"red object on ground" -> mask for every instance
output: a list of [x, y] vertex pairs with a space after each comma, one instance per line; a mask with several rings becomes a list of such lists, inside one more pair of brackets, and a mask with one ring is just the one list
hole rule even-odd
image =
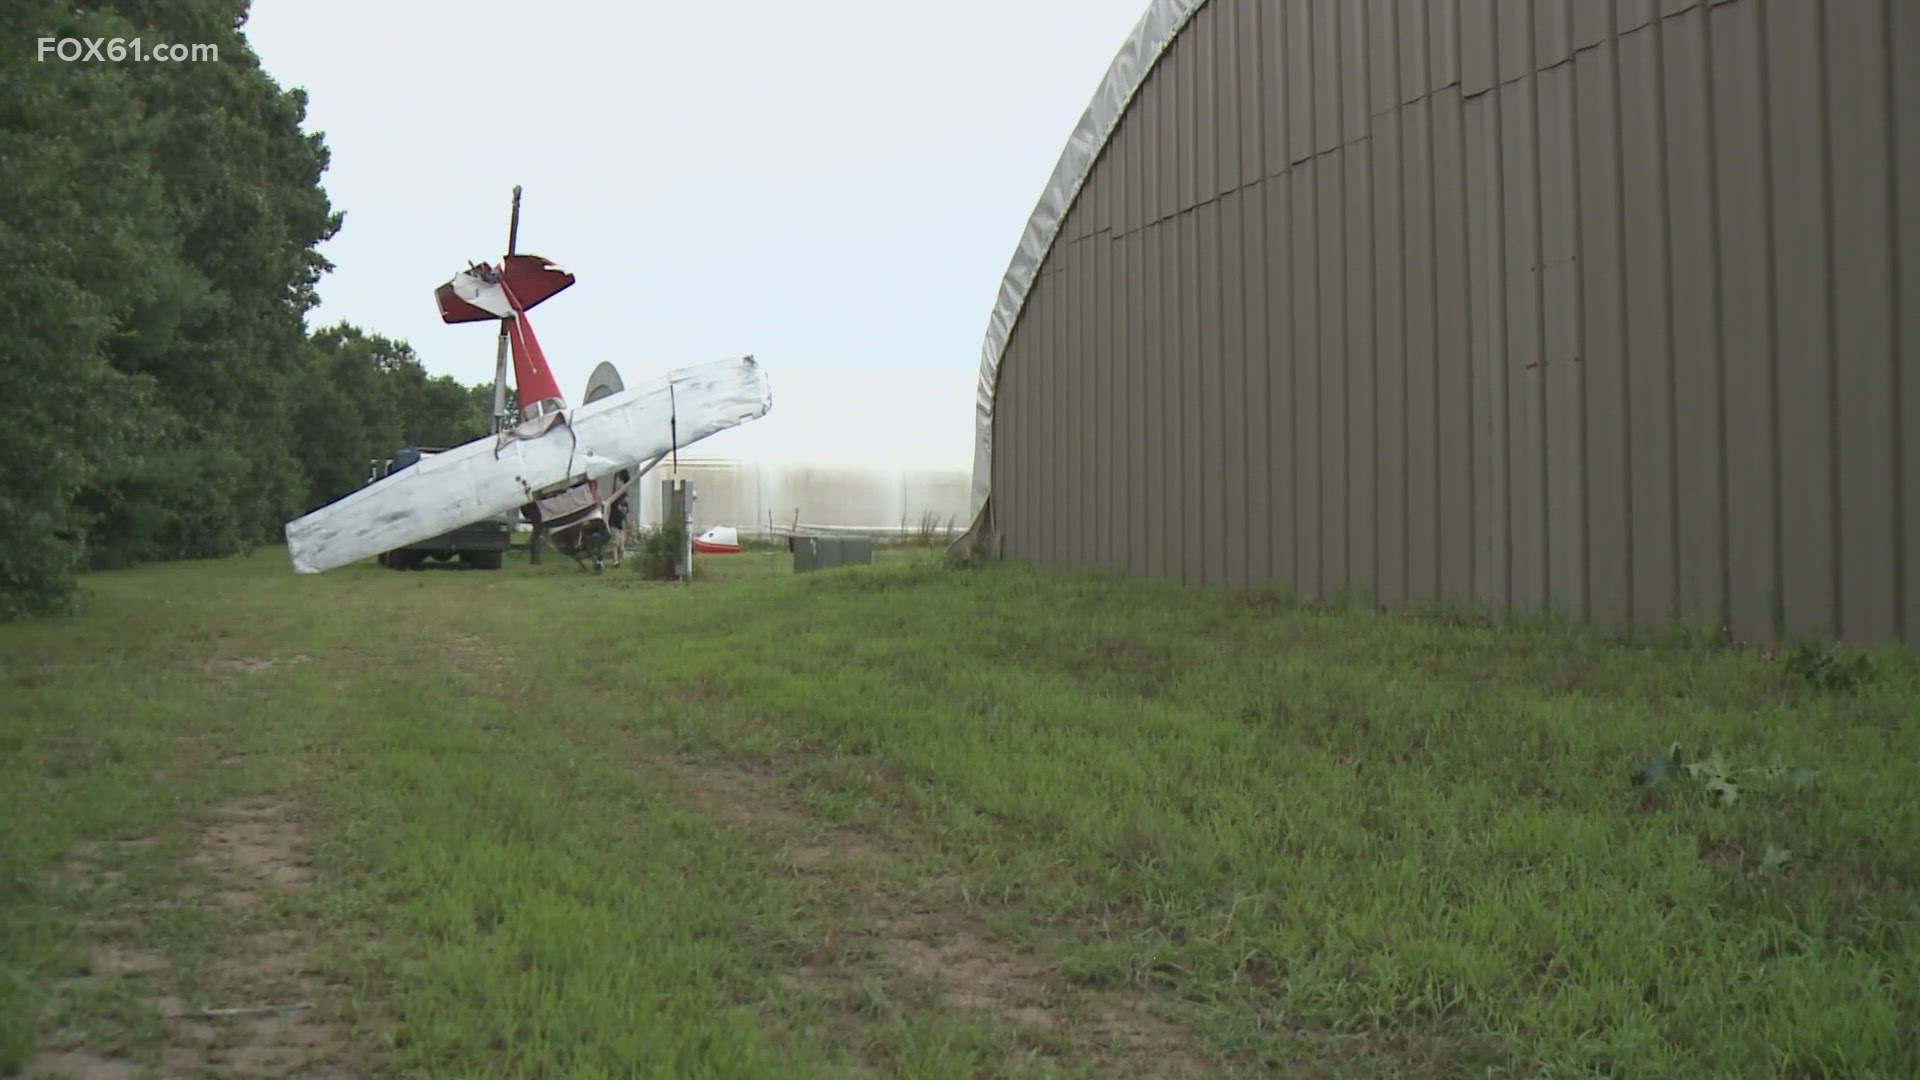
[[715, 555], [741, 553], [742, 549], [739, 543], [737, 529], [726, 526], [715, 526], [691, 540], [693, 553]]

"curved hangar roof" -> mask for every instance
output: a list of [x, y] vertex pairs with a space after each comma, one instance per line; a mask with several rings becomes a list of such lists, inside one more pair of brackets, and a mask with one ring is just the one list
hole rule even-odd
[[990, 494], [993, 414], [1001, 359], [1039, 269], [1052, 246], [1070, 207], [1139, 87], [1190, 18], [1208, 0], [1154, 0], [1110, 65], [1092, 100], [1075, 127], [1026, 226], [1001, 285], [990, 319], [984, 345], [976, 399], [976, 441], [969, 515], [977, 520]]

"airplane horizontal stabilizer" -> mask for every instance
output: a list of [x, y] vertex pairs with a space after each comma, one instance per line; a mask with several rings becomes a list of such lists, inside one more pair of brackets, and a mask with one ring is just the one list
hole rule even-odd
[[484, 264], [462, 271], [435, 290], [436, 303], [444, 322], [451, 323], [496, 320], [512, 316], [516, 303], [519, 311], [526, 311], [575, 283], [574, 275], [550, 260], [534, 255], [508, 255], [498, 268]]

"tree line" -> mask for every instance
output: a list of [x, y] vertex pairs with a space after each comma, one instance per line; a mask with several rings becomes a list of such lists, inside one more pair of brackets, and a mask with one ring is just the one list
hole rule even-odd
[[[304, 132], [305, 92], [280, 88], [263, 70], [242, 33], [248, 0], [8, 0], [0, 15], [0, 388], [0, 620], [61, 610], [72, 601], [76, 572], [152, 560], [231, 555], [278, 537], [284, 522], [363, 484], [368, 460], [406, 444], [450, 446], [486, 434], [492, 389], [429, 376], [408, 344], [342, 324], [310, 332], [305, 322], [328, 264], [316, 248], [343, 224], [320, 184], [329, 156], [321, 134]], [[35, 43], [45, 37], [218, 44], [218, 61], [189, 63], [62, 62], [38, 59]]]

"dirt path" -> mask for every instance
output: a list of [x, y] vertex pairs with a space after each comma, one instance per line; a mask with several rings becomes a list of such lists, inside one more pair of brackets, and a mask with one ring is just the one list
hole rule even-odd
[[[325, 979], [314, 963], [315, 929], [296, 913], [314, 878], [307, 840], [292, 806], [274, 799], [252, 799], [221, 806], [196, 838], [183, 879], [172, 889], [134, 891], [136, 899], [84, 924], [92, 945], [84, 970], [55, 986], [56, 1010], [68, 1024], [44, 1039], [42, 1053], [26, 1065], [23, 1077], [125, 1080], [148, 1076], [252, 1079], [291, 1076], [334, 1078], [360, 1075], [348, 1027], [336, 1017], [345, 993]], [[89, 890], [124, 885], [150, 840], [77, 847], [64, 871], [68, 887]], [[164, 945], [165, 928], [189, 907], [210, 914], [216, 930], [209, 942], [184, 951]]]
[[906, 855], [877, 834], [822, 823], [809, 816], [780, 778], [728, 765], [680, 762], [671, 767], [671, 783], [686, 802], [716, 820], [748, 832], [769, 846], [778, 865], [804, 881], [849, 929], [832, 937], [805, 962], [780, 975], [786, 986], [847, 1003], [838, 1034], [859, 1047], [860, 1009], [851, 1007], [864, 992], [862, 982], [877, 975], [881, 984], [911, 988], [898, 997], [930, 997], [950, 1009], [987, 1015], [1018, 1034], [1018, 1050], [999, 1067], [1006, 1074], [1023, 1074], [1049, 1066], [1086, 1066], [1099, 1075], [1177, 1078], [1203, 1077], [1217, 1074], [1190, 1031], [1155, 1014], [1152, 992], [1080, 987], [1043, 959], [1003, 942], [990, 928], [980, 907], [960, 900], [958, 882], [913, 886]]

